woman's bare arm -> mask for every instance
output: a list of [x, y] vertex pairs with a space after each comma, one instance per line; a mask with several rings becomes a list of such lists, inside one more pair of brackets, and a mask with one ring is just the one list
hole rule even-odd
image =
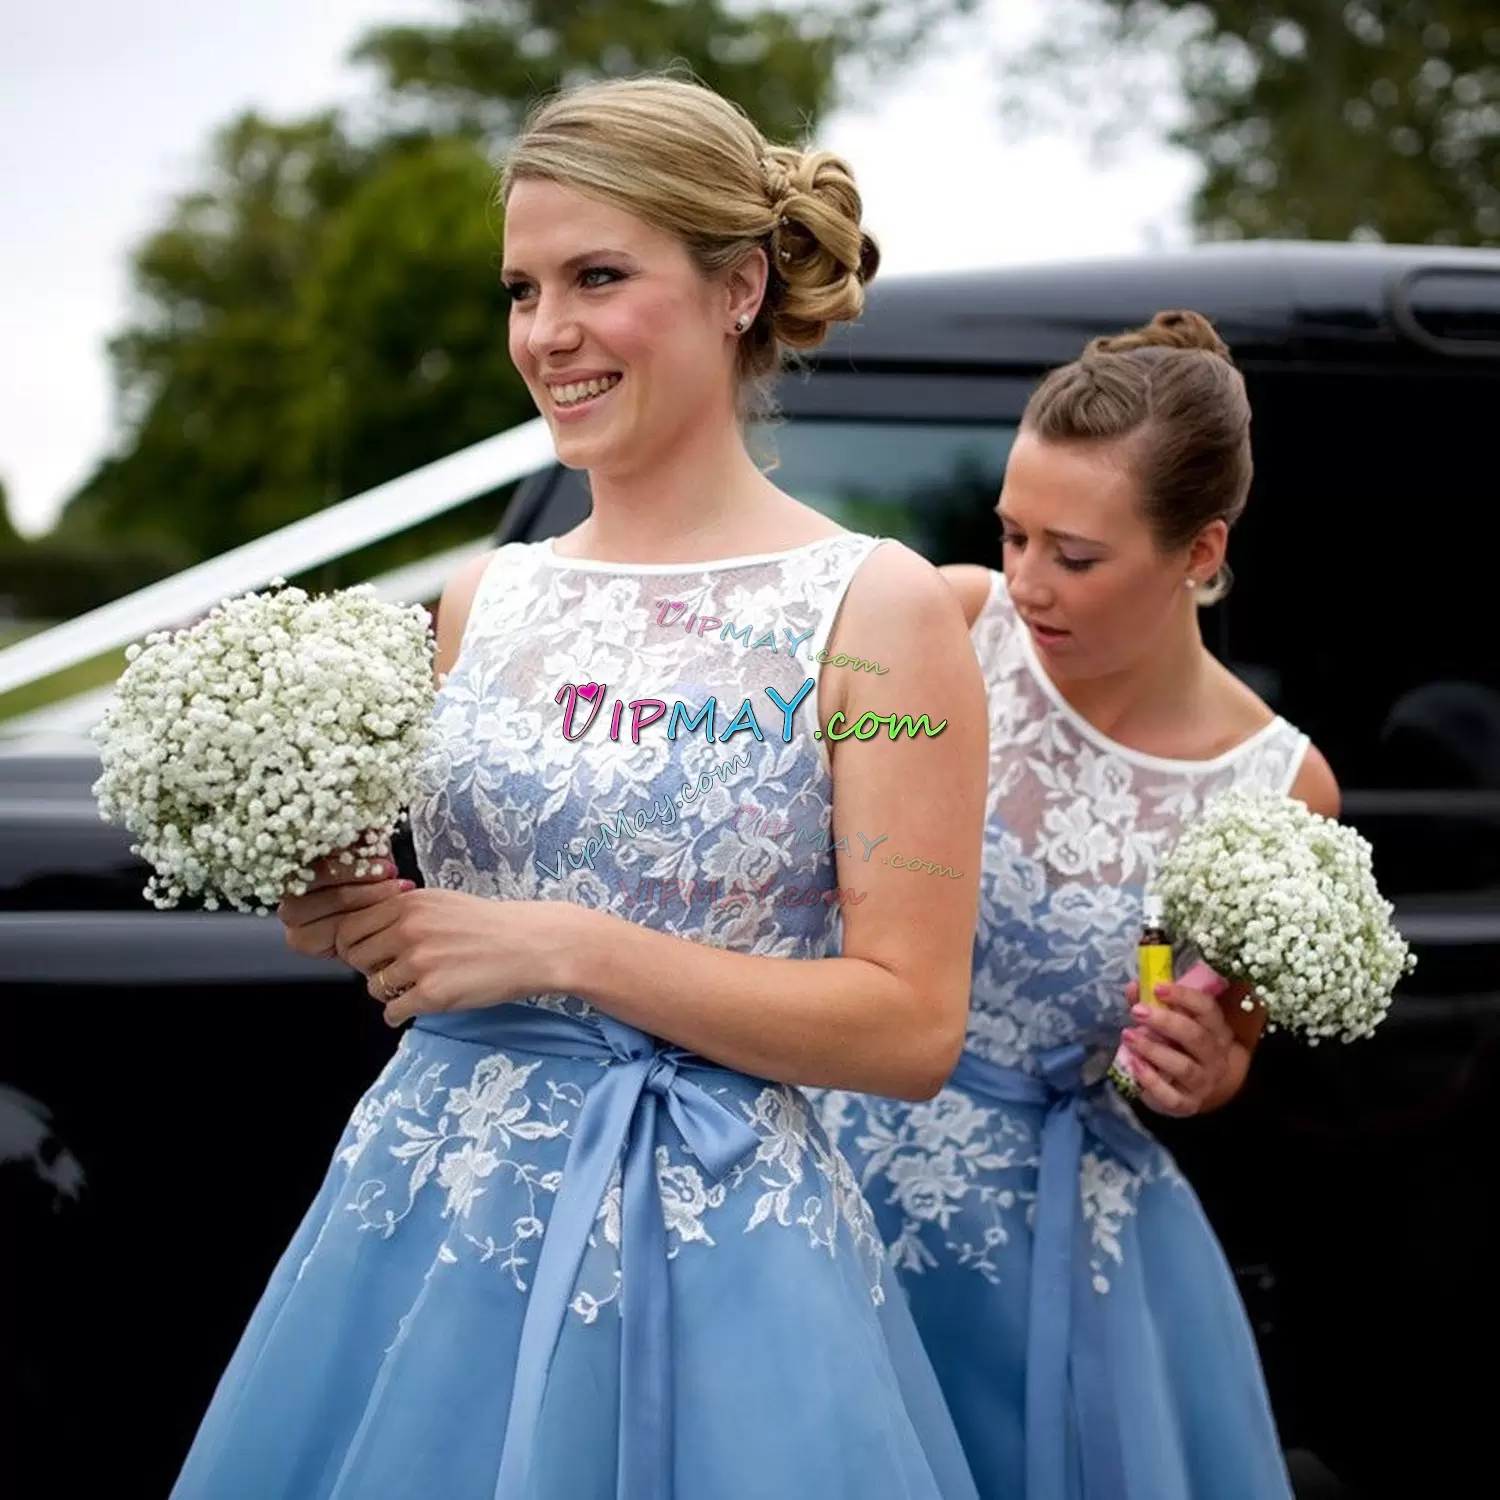
[[[961, 1050], [968, 1007], [987, 759], [987, 721], [983, 684], [959, 606], [930, 565], [903, 547], [885, 546], [864, 563], [848, 591], [829, 651], [877, 659], [888, 673], [825, 670], [823, 707], [853, 725], [863, 713], [927, 715], [940, 734], [843, 740], [831, 746], [834, 786], [833, 828], [839, 882], [864, 896], [845, 910], [841, 958], [798, 960], [737, 954], [648, 929], [609, 914], [560, 906], [555, 989], [582, 996], [622, 1021], [742, 1071], [797, 1084], [836, 1086], [907, 1098], [929, 1097], [944, 1084]], [[895, 854], [951, 868], [953, 875], [933, 874], [886, 862]], [[866, 857], [859, 833], [888, 835]]]

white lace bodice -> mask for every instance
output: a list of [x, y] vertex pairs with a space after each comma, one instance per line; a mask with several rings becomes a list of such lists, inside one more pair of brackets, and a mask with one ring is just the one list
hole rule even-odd
[[1308, 745], [1307, 737], [1280, 717], [1219, 758], [1201, 762], [1160, 759], [1130, 750], [1099, 733], [1067, 704], [1045, 673], [1000, 573], [992, 573], [991, 593], [971, 632], [988, 688], [990, 747], [984, 862], [967, 1047], [995, 1064], [1033, 1071], [1034, 1054], [1062, 1043], [1082, 1040], [1091, 1052], [1091, 1076], [1107, 1066], [1125, 1022], [1124, 986], [1132, 977], [1143, 890], [1154, 862], [1207, 797], [1233, 785], [1289, 791]]
[[[807, 886], [835, 887], [834, 854], [826, 849], [832, 789], [824, 743], [815, 739], [819, 667], [810, 659], [825, 646], [848, 582], [879, 539], [846, 532], [785, 553], [696, 564], [631, 565], [557, 557], [550, 542], [506, 545], [495, 552], [476, 591], [456, 664], [441, 687], [411, 815], [418, 861], [427, 883], [498, 899], [554, 899], [609, 910], [636, 922], [739, 951], [794, 957], [822, 957], [835, 946], [839, 924], [834, 906], [807, 903]], [[605, 703], [586, 732], [573, 741], [563, 735], [564, 708], [555, 698], [564, 683], [599, 686]], [[658, 700], [664, 715], [631, 740], [631, 702]], [[712, 715], [668, 737], [677, 700], [692, 716], [712, 698]], [[791, 703], [809, 677], [815, 680], [791, 715], [792, 736], [767, 687]], [[762, 737], [747, 728], [721, 738], [748, 699]], [[582, 1015], [590, 1008], [574, 997], [537, 997], [536, 1003]], [[793, 873], [804, 898], [796, 905], [776, 900]], [[747, 802], [776, 817], [735, 825]], [[574, 732], [586, 722], [590, 703], [577, 701]], [[640, 899], [641, 890], [671, 893], [664, 899]], [[625, 704], [611, 738], [616, 702]], [[774, 821], [778, 837], [757, 830]]]

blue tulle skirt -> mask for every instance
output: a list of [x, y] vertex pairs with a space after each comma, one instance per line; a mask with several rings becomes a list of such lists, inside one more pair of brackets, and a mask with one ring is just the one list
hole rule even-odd
[[985, 1500], [1289, 1500], [1291, 1493], [1254, 1343], [1232, 1273], [1195, 1196], [1168, 1156], [1106, 1084], [1051, 1093], [1038, 1079], [986, 1069], [967, 1056], [955, 1083], [930, 1102], [910, 1104], [830, 1091], [813, 1096], [825, 1125], [865, 1188]]
[[861, 1194], [798, 1091], [711, 1066], [602, 1018], [516, 1005], [428, 1021], [408, 1031], [388, 1068], [357, 1106], [322, 1188], [276, 1270], [213, 1399], [172, 1495], [175, 1500], [602, 1500], [976, 1500], [961, 1448]]

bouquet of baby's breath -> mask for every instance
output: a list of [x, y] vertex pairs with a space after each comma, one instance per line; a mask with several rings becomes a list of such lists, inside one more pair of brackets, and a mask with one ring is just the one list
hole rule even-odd
[[363, 875], [368, 857], [389, 853], [389, 839], [410, 799], [417, 756], [434, 701], [431, 626], [424, 608], [383, 603], [367, 584], [314, 598], [276, 578], [269, 593], [251, 593], [223, 602], [190, 629], [154, 633], [127, 651], [128, 664], [94, 736], [102, 750], [103, 773], [93, 787], [103, 820], [125, 825], [140, 841], [131, 848], [155, 868], [143, 895], [165, 909], [190, 896], [264, 914], [287, 894], [300, 894], [313, 879], [312, 863], [337, 851]]
[[[1290, 797], [1262, 791], [1231, 790], [1213, 798], [1185, 828], [1154, 874], [1153, 888], [1162, 899], [1167, 926], [1175, 942], [1196, 948], [1203, 962], [1177, 981], [1216, 993], [1231, 984], [1249, 985], [1255, 995], [1240, 1002], [1249, 1011], [1259, 1002], [1267, 1012], [1267, 1029], [1300, 1033], [1312, 1046], [1327, 1037], [1348, 1041], [1370, 1035], [1388, 1011], [1396, 984], [1417, 962], [1391, 921], [1393, 906], [1382, 898], [1373, 875], [1370, 844], [1351, 827], [1317, 814]], [[1110, 1073], [1129, 1093], [1133, 1081], [1123, 1047]]]

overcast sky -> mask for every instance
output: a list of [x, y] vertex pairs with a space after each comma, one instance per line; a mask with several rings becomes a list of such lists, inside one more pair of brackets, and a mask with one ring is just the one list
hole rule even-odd
[[[369, 90], [365, 75], [342, 62], [349, 44], [371, 24], [453, 16], [452, 0], [0, 0], [0, 340], [0, 469], [16, 525], [32, 535], [49, 527], [59, 506], [110, 447], [114, 431], [104, 343], [129, 313], [127, 253], [161, 218], [175, 193], [193, 185], [212, 129], [248, 106], [282, 118], [358, 97]], [[883, 243], [883, 275], [1142, 250], [1185, 241], [1184, 204], [1195, 177], [1185, 157], [1144, 146], [1101, 170], [1076, 145], [1054, 140], [1007, 141], [995, 117], [993, 81], [973, 35], [962, 38], [861, 113], [833, 117], [819, 141], [850, 157], [865, 197], [867, 221]], [[1005, 15], [1021, 21], [1041, 0], [1004, 0]]]

